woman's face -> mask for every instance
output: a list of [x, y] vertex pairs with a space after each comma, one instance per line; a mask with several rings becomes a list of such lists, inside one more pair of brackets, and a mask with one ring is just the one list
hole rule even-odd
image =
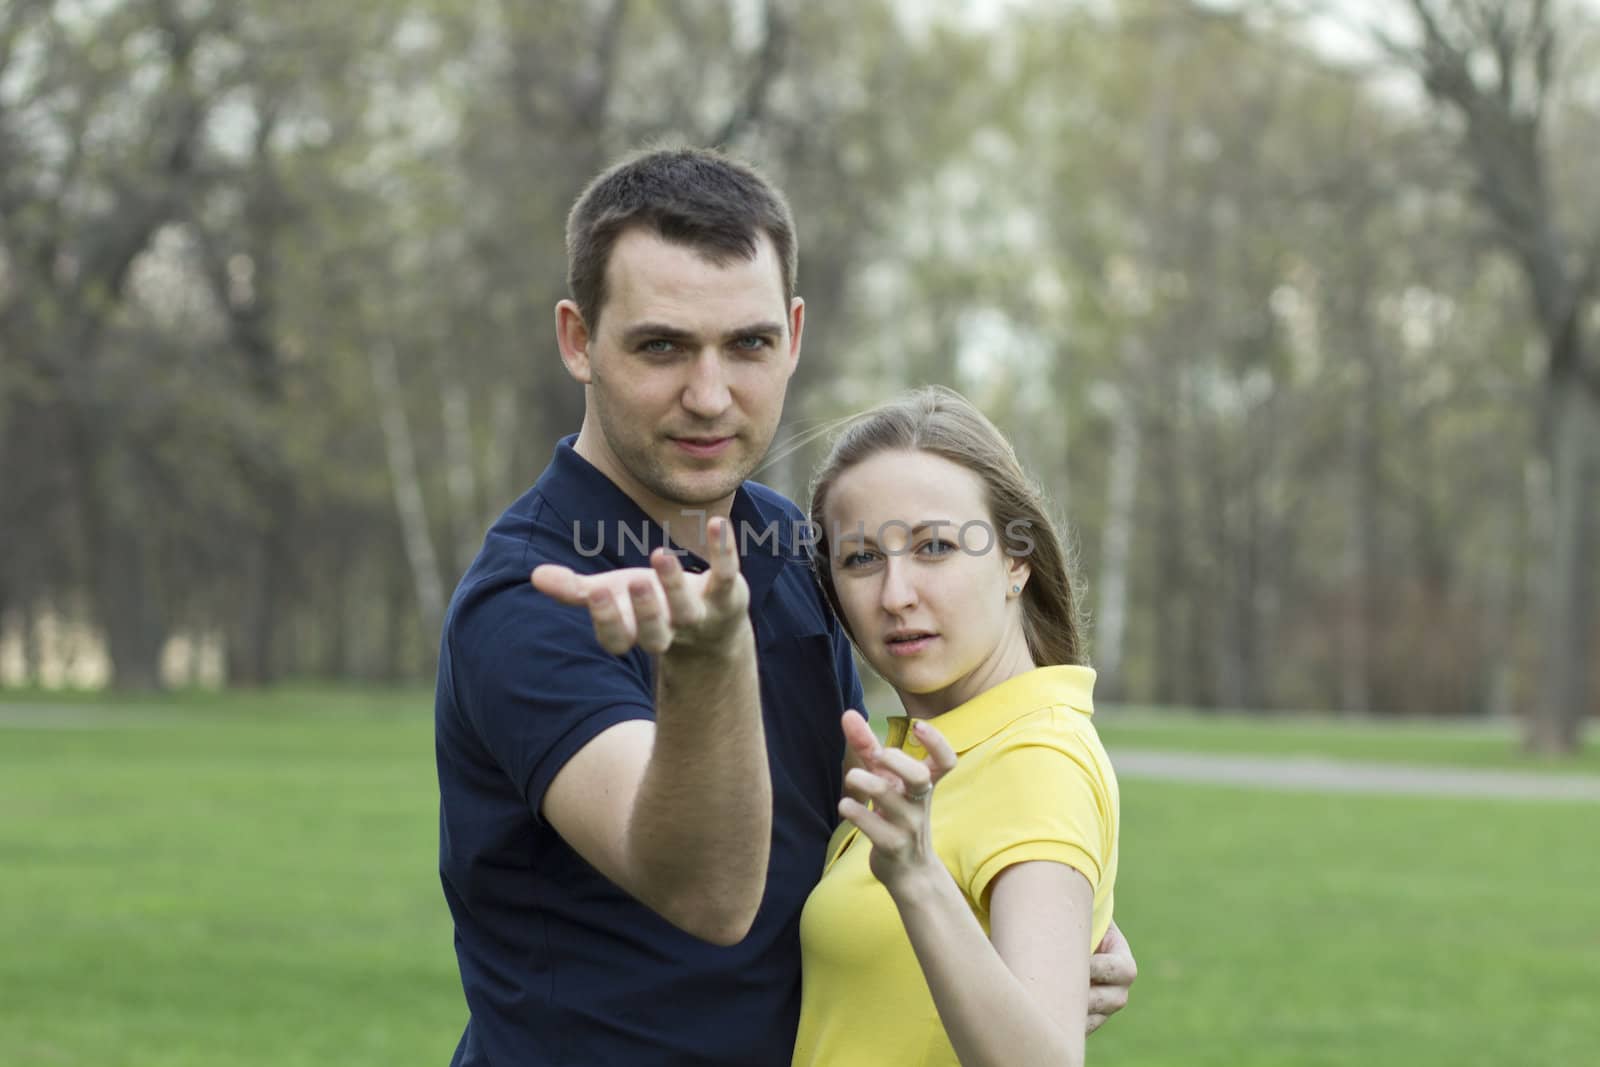
[[831, 575], [840, 605], [863, 657], [899, 692], [909, 714], [924, 717], [940, 714], [1032, 665], [1022, 627], [1020, 598], [1011, 588], [1027, 583], [1027, 560], [1007, 555], [1006, 531], [997, 529], [986, 505], [983, 483], [975, 473], [942, 457], [919, 451], [892, 451], [877, 454], [840, 474], [826, 496], [824, 521], [829, 542]]

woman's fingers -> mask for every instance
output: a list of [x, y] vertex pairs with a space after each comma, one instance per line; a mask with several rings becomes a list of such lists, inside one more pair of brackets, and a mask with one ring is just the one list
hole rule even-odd
[[[857, 766], [846, 773], [844, 783], [844, 796], [863, 807], [870, 806], [877, 816], [899, 833], [892, 846], [898, 850], [927, 827], [926, 797], [916, 798], [908, 797], [906, 784], [899, 776], [886, 769], [871, 770]], [[926, 779], [926, 772], [917, 762], [899, 753], [905, 759]], [[886, 749], [885, 755], [899, 752], [894, 749]]]
[[858, 711], [851, 709], [844, 712], [841, 722], [847, 745], [863, 765], [872, 766], [881, 745], [864, 718]]
[[876, 802], [898, 794], [897, 783], [877, 772], [865, 768], [857, 767], [849, 769], [844, 778], [844, 790], [846, 794], [864, 802], [871, 801]]
[[954, 749], [939, 731], [929, 723], [920, 720], [913, 723], [913, 729], [918, 739], [929, 754], [926, 764], [929, 770], [932, 782], [936, 782], [956, 766], [958, 761], [958, 756]]
[[917, 760], [898, 748], [886, 747], [878, 755], [879, 766], [895, 775], [901, 787], [900, 791], [909, 799], [925, 799], [934, 781], [930, 767], [922, 761]]
[[840, 800], [838, 807], [839, 814], [859, 828], [872, 844], [874, 849], [892, 853], [904, 848], [909, 836], [904, 829], [894, 825], [879, 812], [872, 809], [857, 799], [847, 796]]

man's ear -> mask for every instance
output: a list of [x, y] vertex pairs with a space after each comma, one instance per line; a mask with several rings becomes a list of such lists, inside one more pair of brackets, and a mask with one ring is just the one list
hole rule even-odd
[[577, 305], [571, 299], [562, 299], [555, 308], [557, 340], [562, 361], [569, 375], [580, 384], [589, 385], [592, 378], [589, 350], [590, 337], [589, 330]]
[[789, 324], [790, 335], [789, 350], [789, 374], [792, 375], [797, 366], [801, 347], [804, 319], [805, 305], [803, 299], [796, 297], [791, 300], [789, 311]]

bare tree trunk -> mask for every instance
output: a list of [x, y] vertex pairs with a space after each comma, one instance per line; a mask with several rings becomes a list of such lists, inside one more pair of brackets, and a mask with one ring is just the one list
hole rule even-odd
[[1527, 725], [1525, 741], [1531, 751], [1551, 755], [1571, 753], [1579, 747], [1582, 723], [1588, 712], [1588, 669], [1592, 633], [1593, 527], [1594, 523], [1593, 428], [1600, 420], [1595, 398], [1579, 384], [1555, 381], [1548, 388], [1549, 431], [1547, 436], [1552, 476], [1552, 542], [1547, 561], [1543, 644], [1548, 653], [1539, 700]]
[[1346, 424], [1346, 450], [1351, 469], [1349, 512], [1350, 531], [1345, 558], [1346, 592], [1357, 601], [1345, 611], [1344, 654], [1340, 674], [1340, 707], [1347, 712], [1368, 712], [1374, 708], [1374, 673], [1377, 636], [1382, 623], [1383, 586], [1380, 524], [1383, 507], [1382, 469], [1384, 381], [1372, 331], [1370, 303], [1362, 275], [1345, 313], [1352, 327], [1356, 365], [1360, 378]]
[[1136, 412], [1120, 396], [1115, 412], [1111, 455], [1109, 461], [1107, 518], [1102, 532], [1100, 573], [1097, 585], [1096, 640], [1096, 664], [1109, 692], [1116, 696], [1127, 691], [1122, 675], [1128, 599], [1127, 584], [1133, 536], [1141, 435]]
[[408, 420], [405, 412], [393, 348], [385, 341], [368, 344], [368, 350], [398, 516], [424, 632], [438, 633], [442, 624], [444, 609], [444, 595], [437, 559], [428, 525], [423, 494]]
[[1546, 114], [1556, 97], [1562, 26], [1557, 7], [1543, 0], [1525, 3], [1470, 4], [1455, 0], [1409, 0], [1423, 44], [1409, 49], [1378, 36], [1390, 52], [1412, 65], [1433, 98], [1457, 110], [1465, 122], [1460, 152], [1476, 178], [1476, 194], [1485, 212], [1498, 225], [1502, 242], [1521, 266], [1547, 350], [1543, 420], [1552, 481], [1552, 542], [1544, 586], [1544, 647], [1548, 657], [1540, 700], [1526, 720], [1525, 745], [1541, 753], [1575, 751], [1589, 704], [1588, 658], [1593, 579], [1586, 558], [1592, 540], [1593, 506], [1589, 472], [1600, 413], [1600, 368], [1590, 365], [1584, 325], [1600, 281], [1600, 234], [1576, 235], [1562, 228], [1545, 153]]
[[1155, 375], [1151, 387], [1159, 396], [1158, 415], [1149, 432], [1155, 457], [1156, 509], [1158, 517], [1153, 532], [1156, 543], [1155, 578], [1160, 593], [1154, 598], [1155, 623], [1154, 700], [1160, 704], [1185, 706], [1192, 703], [1192, 685], [1189, 678], [1190, 660], [1188, 653], [1188, 610], [1192, 602], [1184, 593], [1189, 589], [1188, 534], [1184, 501], [1184, 487], [1187, 474], [1180, 396], [1184, 372], [1178, 360], [1166, 360], [1168, 372]]
[[465, 385], [440, 369], [444, 438], [446, 458], [446, 485], [450, 501], [450, 527], [454, 531], [453, 564], [457, 573], [464, 572], [476, 554], [481, 533], [479, 496], [472, 444], [470, 402]]
[[[1096, 657], [1109, 695], [1116, 697], [1127, 692], [1126, 679], [1122, 677], [1128, 610], [1128, 577], [1135, 520], [1141, 442], [1140, 405], [1130, 402], [1131, 391], [1149, 380], [1150, 355], [1145, 337], [1137, 332], [1150, 328], [1141, 322], [1125, 340], [1121, 353], [1120, 391], [1108, 477], [1108, 512], [1103, 534], [1100, 578], [1097, 599]], [[1180, 38], [1175, 18], [1162, 18], [1151, 76], [1151, 96], [1145, 134], [1147, 154], [1141, 177], [1141, 201], [1145, 228], [1136, 253], [1140, 277], [1153, 292], [1153, 280], [1161, 258], [1161, 235], [1168, 190], [1173, 119], [1172, 99]], [[1156, 656], [1171, 655], [1175, 650], [1157, 648]]]
[[509, 389], [496, 390], [491, 400], [488, 443], [484, 461], [485, 481], [487, 485], [485, 513], [480, 515], [479, 529], [475, 532], [481, 537], [482, 530], [520, 491], [522, 487], [516, 473], [517, 437], [520, 426], [518, 420], [518, 406], [515, 392]]

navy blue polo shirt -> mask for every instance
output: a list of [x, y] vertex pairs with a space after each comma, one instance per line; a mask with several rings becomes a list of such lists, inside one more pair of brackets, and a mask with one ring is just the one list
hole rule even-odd
[[455, 944], [470, 1017], [452, 1064], [514, 1067], [683, 1064], [786, 1065], [790, 1062], [800, 1000], [799, 912], [820, 876], [841, 790], [842, 709], [862, 706], [862, 693], [847, 641], [820, 594], [794, 530], [802, 512], [776, 492], [748, 481], [737, 491], [730, 516], [742, 534], [741, 568], [750, 589], [774, 806], [772, 847], [765, 896], [749, 936], [737, 945], [721, 948], [681, 932], [597, 872], [538, 817], [544, 792], [563, 764], [597, 734], [622, 720], [654, 718], [651, 657], [637, 649], [615, 657], [598, 646], [587, 611], [558, 604], [533, 590], [528, 575], [538, 563], [561, 563], [585, 574], [647, 563], [665, 535], [618, 487], [575, 452], [568, 437], [534, 487], [498, 518], [452, 599], [445, 621], [436, 694], [436, 744], [440, 795], [440, 873], [455, 925]]

